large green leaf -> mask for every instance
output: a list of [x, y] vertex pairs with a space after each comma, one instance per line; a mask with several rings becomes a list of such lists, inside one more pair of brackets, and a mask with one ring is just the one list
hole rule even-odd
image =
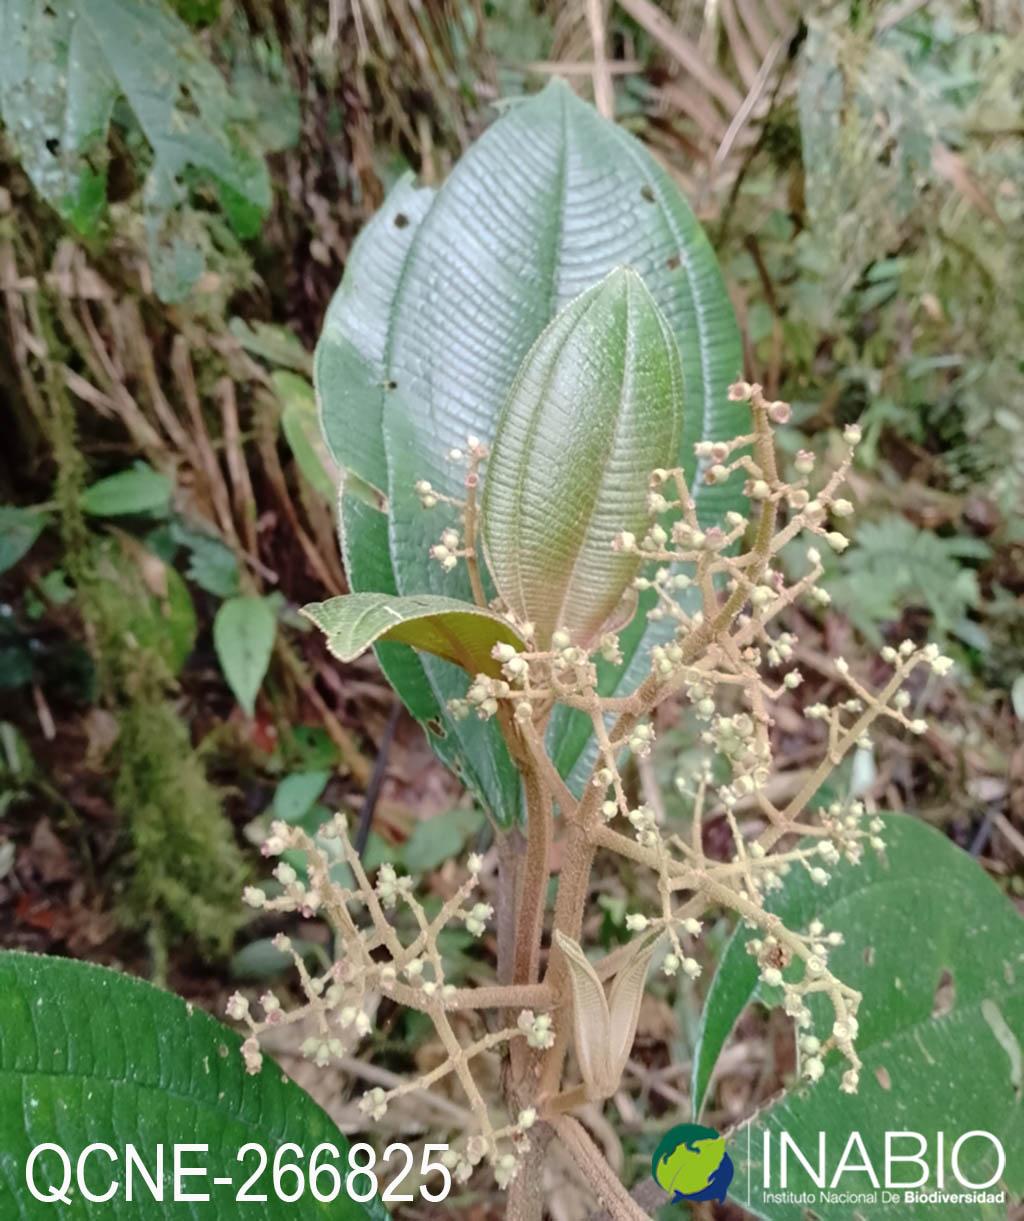
[[[515, 782], [515, 772], [496, 723], [472, 718], [455, 722], [443, 712], [426, 677], [419, 654], [409, 645], [379, 639], [373, 646], [382, 669], [414, 717], [421, 723], [435, 751], [503, 825], [510, 825], [518, 817], [518, 799], [503, 805], [499, 797]], [[359, 496], [348, 493], [347, 484], [340, 501], [342, 553], [350, 585], [356, 589], [371, 589], [396, 594], [388, 547], [386, 515]]]
[[[883, 860], [870, 855], [860, 866], [840, 865], [826, 889], [813, 885], [804, 870], [794, 870], [772, 906], [790, 927], [805, 928], [813, 918], [844, 934], [846, 944], [829, 952], [831, 970], [863, 993], [857, 1049], [864, 1063], [858, 1094], [848, 1096], [837, 1089], [844, 1064], [834, 1052], [819, 1083], [800, 1085], [753, 1119], [748, 1139], [747, 1125], [733, 1133], [729, 1149], [738, 1171], [732, 1194], [751, 1210], [773, 1221], [803, 1221], [804, 1205], [766, 1202], [760, 1180], [763, 1133], [772, 1132], [774, 1150], [783, 1129], [816, 1161], [819, 1130], [829, 1134], [832, 1173], [851, 1132], [859, 1132], [876, 1168], [883, 1164], [885, 1130], [922, 1132], [933, 1144], [935, 1132], [946, 1132], [946, 1153], [958, 1135], [976, 1128], [996, 1134], [1007, 1152], [1005, 1182], [1012, 1192], [1024, 1191], [1024, 1119], [1020, 1059], [1024, 1033], [1024, 923], [976, 863], [936, 831], [907, 816], [888, 815], [883, 833], [887, 848]], [[694, 1069], [694, 1113], [703, 1106], [713, 1065], [744, 1005], [761, 996], [756, 965], [744, 946], [751, 933], [740, 929], [727, 948], [708, 995]], [[964, 1205], [935, 1207], [903, 1201], [872, 1205], [872, 1217], [960, 1218]], [[989, 1178], [992, 1147], [982, 1140], [964, 1145], [961, 1167], [974, 1182]], [[820, 1218], [847, 1221], [850, 1205], [816, 1200], [810, 1207]], [[842, 1189], [871, 1190], [866, 1174], [847, 1175]], [[789, 1182], [796, 1192], [815, 1187], [798, 1172]], [[826, 1003], [814, 1010], [821, 1025], [830, 1026]], [[937, 1004], [937, 992], [946, 972], [949, 976], [943, 1003]], [[910, 1177], [915, 1168], [904, 1163], [896, 1172]]]
[[[400, 179], [352, 247], [343, 281], [330, 303], [314, 358], [314, 381], [324, 438], [334, 459], [347, 475], [339, 506], [339, 527], [346, 573], [352, 590], [397, 593], [390, 556], [386, 517], [370, 503], [371, 498], [354, 493], [356, 485], [383, 492], [388, 482], [381, 424], [386, 380], [385, 357], [392, 305], [415, 230], [435, 195], [433, 189], [416, 187], [411, 173]], [[499, 818], [516, 818], [518, 798], [507, 804], [509, 795], [517, 793], [515, 772], [496, 726], [480, 722], [456, 725], [439, 703], [418, 656], [406, 645], [384, 642], [373, 646], [383, 670], [408, 709], [424, 726], [435, 749]], [[482, 777], [501, 776], [497, 782]]]
[[105, 202], [107, 133], [115, 100], [123, 95], [153, 152], [153, 163], [143, 193], [151, 255], [158, 289], [166, 299], [182, 297], [203, 269], [203, 253], [178, 232], [180, 217], [176, 214], [187, 195], [186, 172], [194, 169], [215, 178], [236, 228], [246, 209], [258, 216], [270, 206], [270, 185], [266, 168], [239, 124], [246, 116], [183, 22], [157, 0], [0, 0], [0, 111], [23, 166], [39, 193], [83, 231], [91, 230]]
[[[431, 592], [469, 599], [464, 573], [445, 574], [426, 557], [447, 521], [441, 510], [422, 511], [413, 486], [422, 477], [450, 495], [462, 495], [460, 471], [444, 462], [449, 448], [463, 446], [469, 432], [491, 442], [502, 405], [524, 355], [559, 309], [618, 265], [629, 264], [640, 273], [677, 337], [682, 360], [688, 415], [678, 457], [692, 472], [694, 440], [733, 435], [748, 428], [745, 408], [728, 402], [725, 390], [741, 369], [741, 349], [734, 315], [711, 248], [676, 186], [638, 142], [555, 82], [538, 96], [511, 107], [464, 156], [443, 186], [399, 233], [411, 239], [403, 260], [392, 224], [368, 228], [361, 256], [369, 260], [371, 243], [385, 243], [379, 265], [391, 267], [392, 298], [364, 295], [374, 328], [384, 327], [386, 345], [351, 383], [352, 394], [327, 384], [328, 360], [319, 361], [318, 389], [327, 430], [358, 435], [365, 421], [381, 417], [388, 470], [389, 534], [396, 589], [403, 594]], [[602, 667], [605, 690], [636, 684], [653, 637], [642, 616], [624, 635], [625, 668]], [[552, 719], [551, 740], [564, 773], [576, 766], [590, 735], [586, 719], [560, 709]], [[485, 765], [497, 782], [483, 793], [489, 808], [507, 810], [518, 803], [519, 786], [500, 741], [491, 733], [492, 756]], [[694, 481], [701, 518], [710, 522], [738, 503], [736, 484], [712, 487]], [[464, 681], [429, 658], [422, 663], [439, 706], [464, 692]], [[463, 759], [468, 756], [473, 725], [447, 726]], [[337, 403], [338, 419], [328, 419], [328, 399]]]
[[618, 607], [638, 568], [638, 555], [612, 549], [613, 538], [624, 529], [640, 537], [651, 523], [648, 502], [651, 470], [674, 463], [683, 423], [682, 376], [675, 338], [637, 273], [619, 268], [564, 308], [545, 330], [523, 360], [501, 415], [488, 463], [482, 518], [486, 560], [500, 596], [521, 621], [534, 623], [538, 646], [547, 648], [554, 630], [564, 627], [575, 642], [593, 642]]
[[490, 611], [450, 599], [431, 595], [403, 597], [372, 593], [355, 593], [304, 606], [301, 612], [326, 635], [329, 650], [342, 661], [351, 661], [379, 640], [392, 640], [407, 644], [459, 666], [471, 674], [484, 673], [496, 677], [501, 673], [500, 665], [491, 655], [492, 646], [503, 642], [520, 649], [524, 644], [507, 621]]
[[[85, 1146], [100, 1141], [116, 1150], [116, 1164], [99, 1150], [86, 1163], [86, 1181], [92, 1193], [102, 1196], [116, 1179], [121, 1186], [106, 1203], [91, 1203], [73, 1187], [70, 1206], [60, 1205], [58, 1214], [69, 1219], [215, 1217], [220, 1221], [249, 1218], [293, 1218], [300, 1206], [301, 1215], [352, 1221], [387, 1218], [383, 1206], [376, 1200], [361, 1206], [343, 1192], [348, 1142], [321, 1109], [269, 1061], [256, 1076], [245, 1073], [236, 1034], [180, 998], [117, 972], [78, 962], [7, 952], [0, 954], [0, 1142], [5, 1166], [0, 1178], [0, 1216], [30, 1218], [53, 1214], [55, 1206], [32, 1199], [25, 1184], [25, 1167], [32, 1148], [48, 1142], [61, 1145], [74, 1163]], [[257, 1164], [254, 1152], [239, 1162], [238, 1150], [255, 1141], [273, 1157], [277, 1147], [292, 1141], [304, 1152], [284, 1158], [308, 1172], [310, 1156], [325, 1141], [336, 1147], [343, 1188], [335, 1203], [318, 1203], [307, 1188], [298, 1206], [276, 1198], [269, 1168], [252, 1190], [268, 1197], [261, 1205], [237, 1203], [234, 1197]], [[162, 1203], [155, 1200], [136, 1170], [133, 1204], [125, 1199], [125, 1145], [133, 1144], [153, 1178], [158, 1146], [164, 1146], [166, 1184]], [[206, 1206], [173, 1201], [171, 1182], [174, 1144], [208, 1145], [183, 1157], [186, 1166], [206, 1167], [206, 1176], [186, 1179], [182, 1190], [211, 1195]], [[55, 1154], [42, 1154], [35, 1165], [35, 1180], [45, 1195], [47, 1182], [61, 1185], [61, 1166]], [[231, 1177], [231, 1185], [214, 1186], [214, 1177]], [[286, 1190], [294, 1190], [294, 1176], [281, 1177]], [[327, 1175], [322, 1175], [317, 1186], [327, 1195]]]
[[342, 283], [330, 302], [314, 357], [314, 379], [320, 407], [321, 427], [336, 463], [382, 492], [388, 485], [382, 426], [386, 373], [385, 361], [392, 305], [417, 228], [435, 198], [433, 189], [417, 187], [410, 173], [401, 177], [352, 247]]

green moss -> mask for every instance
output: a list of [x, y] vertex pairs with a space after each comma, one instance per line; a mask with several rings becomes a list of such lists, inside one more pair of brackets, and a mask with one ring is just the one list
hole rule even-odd
[[192, 630], [180, 603], [181, 583], [170, 573], [166, 597], [155, 594], [135, 555], [110, 538], [89, 531], [78, 503], [87, 472], [76, 442], [75, 411], [61, 383], [48, 378], [51, 441], [57, 466], [56, 499], [60, 510], [65, 567], [74, 584], [89, 646], [96, 662], [103, 702], [117, 719], [119, 731], [112, 764], [117, 772], [112, 795], [128, 840], [131, 871], [121, 910], [126, 922], [149, 931], [158, 973], [167, 944], [191, 938], [205, 954], [225, 954], [244, 915], [239, 895], [246, 875], [243, 859], [217, 790], [210, 782], [189, 737], [187, 723], [176, 706], [174, 675], [191, 643]]

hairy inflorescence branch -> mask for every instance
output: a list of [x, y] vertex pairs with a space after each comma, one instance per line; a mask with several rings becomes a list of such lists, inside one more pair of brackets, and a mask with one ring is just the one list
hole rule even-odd
[[[753, 431], [731, 440], [697, 444], [698, 478], [720, 484], [741, 472], [752, 518], [731, 511], [717, 524], [700, 523], [686, 471], [662, 468], [651, 473], [647, 533], [619, 532], [611, 546], [638, 561], [633, 586], [658, 634], [646, 676], [629, 695], [609, 696], [600, 690], [597, 660], [622, 661], [615, 624], [584, 641], [559, 628], [542, 647], [533, 628], [498, 601], [489, 605], [510, 620], [525, 647], [502, 643], [492, 650], [501, 675], [478, 673], [450, 708], [455, 717], [495, 718], [523, 778], [526, 816], [516, 883], [498, 909], [473, 895], [481, 883], [481, 857], [469, 857], [467, 878], [430, 918], [417, 895], [417, 882], [384, 863], [370, 882], [339, 815], [316, 835], [275, 822], [264, 851], [281, 859], [270, 887], [245, 892], [253, 907], [325, 920], [334, 935], [338, 958], [325, 973], [312, 974], [286, 937], [277, 940], [294, 958], [305, 1002], [287, 1011], [270, 992], [259, 999], [260, 1017], [241, 993], [230, 998], [229, 1013], [250, 1028], [243, 1053], [251, 1069], [259, 1065], [259, 1036], [268, 1028], [298, 1021], [311, 1030], [301, 1050], [319, 1065], [340, 1059], [370, 1033], [380, 997], [417, 1009], [432, 1021], [445, 1056], [438, 1066], [392, 1090], [370, 1089], [360, 1104], [376, 1120], [400, 1097], [454, 1075], [467, 1099], [475, 1125], [449, 1157], [457, 1179], [464, 1181], [486, 1159], [501, 1186], [511, 1185], [510, 1216], [536, 1214], [535, 1162], [553, 1136], [581, 1166], [608, 1208], [630, 1217], [636, 1210], [612, 1176], [594, 1170], [598, 1153], [569, 1111], [614, 1093], [625, 1068], [650, 960], [663, 977], [701, 975], [698, 945], [707, 911], [731, 910], [750, 934], [746, 946], [797, 1028], [803, 1076], [815, 1082], [833, 1051], [846, 1061], [840, 1088], [855, 1092], [861, 1065], [856, 1046], [860, 995], [832, 973], [829, 958], [843, 937], [815, 920], [806, 928], [788, 928], [766, 901], [792, 870], [803, 870], [813, 885], [828, 887], [837, 864], [884, 850], [881, 821], [857, 799], [810, 808], [825, 778], [856, 748], [871, 749], [871, 727], [885, 719], [916, 735], [926, 726], [909, 712], [908, 678], [921, 665], [944, 675], [953, 664], [934, 647], [907, 642], [881, 651], [892, 675], [874, 692], [841, 657], [833, 665], [839, 698], [803, 707], [805, 720], [821, 727], [822, 756], [791, 799], [781, 807], [772, 800], [774, 704], [795, 698], [803, 683], [792, 635], [774, 625], [794, 604], [828, 605], [818, 544], [841, 553], [849, 541], [838, 526], [853, 510], [840, 494], [860, 433], [847, 426], [844, 455], [814, 492], [814, 455], [798, 451], [789, 481], [779, 474], [773, 432], [790, 417], [788, 404], [766, 400], [759, 386], [739, 382], [729, 397], [749, 404]], [[669, 700], [682, 703], [698, 732], [704, 756], [676, 778], [690, 811], [689, 827], [634, 799], [625, 764], [648, 756], [655, 745], [654, 710]], [[430, 555], [448, 571], [465, 562], [474, 600], [487, 607], [480, 567], [479, 491], [489, 450], [472, 436], [448, 458], [465, 469], [466, 500], [443, 496], [422, 480], [416, 487], [423, 507], [450, 517]], [[632, 941], [600, 959], [580, 945], [596, 859], [627, 860], [651, 871], [649, 895], [625, 919]], [[497, 974], [510, 982], [469, 989], [448, 983], [439, 937], [452, 924], [480, 937], [493, 920], [510, 930], [511, 960]], [[579, 794], [572, 792], [550, 758], [546, 736], [557, 703], [581, 711], [592, 725], [595, 758]], [[505, 1089], [509, 1113], [499, 1120], [478, 1083], [475, 1061], [508, 1049]], [[711, 816], [725, 821], [733, 845], [729, 860], [707, 854], [702, 827]], [[547, 911], [555, 810], [563, 845], [553, 915]], [[458, 1011], [492, 1011], [491, 1025], [471, 1038], [451, 1018]], [[780, 554], [807, 536], [806, 571], [789, 578]], [[826, 997], [830, 1016], [810, 1004]]]

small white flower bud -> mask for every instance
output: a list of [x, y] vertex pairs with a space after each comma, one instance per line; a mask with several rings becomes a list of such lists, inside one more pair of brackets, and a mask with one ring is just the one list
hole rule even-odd
[[241, 1021], [249, 1014], [249, 1000], [239, 992], [235, 991], [229, 998], [226, 1007], [226, 1013], [228, 1017], [236, 1021]]

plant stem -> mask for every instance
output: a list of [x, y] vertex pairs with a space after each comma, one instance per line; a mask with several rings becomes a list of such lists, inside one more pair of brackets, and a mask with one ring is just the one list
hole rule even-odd
[[543, 1172], [547, 1148], [553, 1134], [549, 1125], [537, 1123], [530, 1132], [530, 1148], [522, 1157], [516, 1174], [509, 1188], [507, 1200], [506, 1221], [542, 1221], [544, 1204], [544, 1177]]
[[514, 955], [513, 984], [532, 984], [537, 980], [540, 946], [549, 875], [548, 866], [553, 811], [550, 795], [536, 770], [532, 767], [524, 772], [527, 824], [526, 854], [521, 873], [522, 881], [517, 907], [516, 940]]
[[609, 1213], [617, 1221], [649, 1221], [648, 1214], [634, 1201], [579, 1122], [568, 1115], [560, 1115], [552, 1122], [559, 1139], [570, 1154], [586, 1181], [590, 1184]]

